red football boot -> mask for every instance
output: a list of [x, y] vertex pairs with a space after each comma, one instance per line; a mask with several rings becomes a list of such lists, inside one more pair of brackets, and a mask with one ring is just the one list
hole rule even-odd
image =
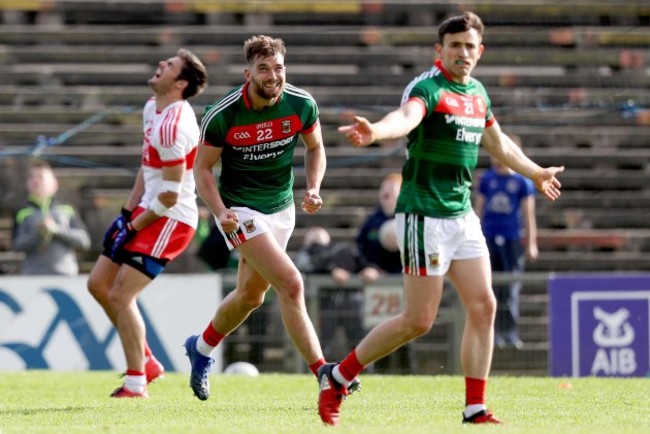
[[319, 389], [318, 411], [322, 421], [329, 425], [338, 426], [340, 419], [340, 407], [343, 401], [349, 394], [348, 389], [336, 381], [332, 375], [332, 370], [337, 365], [332, 363], [321, 366], [318, 371]]
[[149, 397], [146, 387], [142, 393], [133, 392], [128, 389], [124, 386], [122, 386], [111, 393], [110, 397], [119, 398], [147, 398]]
[[164, 377], [164, 368], [162, 364], [151, 354], [148, 358], [145, 364], [145, 371], [147, 384], [154, 382], [156, 380]]
[[463, 423], [476, 424], [504, 424], [504, 422], [495, 417], [491, 410], [482, 410], [468, 418], [463, 415]]

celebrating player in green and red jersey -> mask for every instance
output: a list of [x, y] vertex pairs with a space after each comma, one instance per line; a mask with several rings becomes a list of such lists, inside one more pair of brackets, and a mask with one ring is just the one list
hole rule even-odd
[[405, 307], [402, 313], [376, 326], [340, 364], [326, 364], [319, 371], [319, 414], [324, 422], [334, 425], [339, 424], [341, 404], [353, 379], [369, 364], [429, 331], [434, 322], [441, 299], [445, 274], [453, 281], [466, 310], [466, 319], [460, 354], [466, 382], [466, 406], [463, 412], [463, 423], [501, 423], [486, 406], [485, 395], [493, 348], [493, 330], [496, 302], [491, 286], [491, 272], [487, 246], [478, 218], [472, 210], [470, 198], [473, 171], [476, 165], [480, 145], [505, 165], [532, 179], [540, 192], [551, 200], [558, 199], [560, 184], [555, 177], [564, 167], [542, 168], [529, 159], [501, 130], [490, 109], [490, 101], [482, 84], [470, 76], [484, 49], [482, 43], [483, 23], [475, 13], [467, 12], [443, 22], [438, 28], [437, 59], [433, 67], [413, 80], [405, 89], [401, 106], [375, 123], [357, 116], [355, 124], [339, 128], [354, 146], [366, 146], [375, 141], [407, 136], [407, 158], [402, 172], [403, 182], [396, 209], [396, 231], [403, 262]]
[[[306, 310], [302, 277], [285, 250], [295, 224], [295, 211], [293, 195], [293, 154], [300, 136], [306, 148], [305, 159], [306, 190], [302, 202], [302, 210], [311, 214], [317, 212], [323, 204], [319, 192], [326, 165], [326, 161], [317, 105], [308, 93], [287, 83], [284, 61], [286, 49], [283, 41], [266, 36], [254, 36], [244, 43], [247, 66], [244, 72], [246, 83], [232, 90], [215, 104], [207, 108], [201, 123], [201, 140], [194, 169], [199, 194], [213, 213], [230, 249], [236, 249], [240, 255], [236, 289], [224, 298], [211, 322], [200, 336], [189, 336], [185, 345], [192, 367], [190, 383], [195, 395], [203, 401], [209, 397], [209, 373], [213, 360], [210, 356], [222, 339], [235, 330], [264, 299], [266, 291], [272, 286], [278, 297], [282, 318], [289, 335], [314, 374], [325, 363], [318, 338]], [[222, 164], [218, 184], [213, 175], [213, 167], [219, 160]]]
[[[212, 147], [211, 151], [221, 152], [222, 170], [219, 183], [221, 197], [227, 206], [245, 206], [266, 214], [272, 214], [286, 209], [293, 204], [293, 158], [294, 150], [301, 134], [308, 138], [308, 152], [313, 154], [318, 166], [310, 168], [315, 170], [311, 195], [317, 203], [318, 187], [324, 171], [325, 157], [322, 153], [318, 109], [315, 100], [305, 91], [283, 82], [271, 88], [266, 87], [251, 74], [251, 79], [243, 85], [234, 89], [215, 105], [208, 107], [202, 122], [203, 144]], [[277, 75], [284, 76], [284, 66], [269, 64], [261, 67], [261, 71], [276, 74], [271, 68], [278, 68]], [[254, 105], [256, 98], [277, 101], [273, 105], [257, 110]]]

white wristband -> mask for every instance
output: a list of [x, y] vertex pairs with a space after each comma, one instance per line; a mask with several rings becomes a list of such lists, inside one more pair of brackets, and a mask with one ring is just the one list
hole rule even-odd
[[182, 183], [177, 181], [164, 180], [162, 181], [161, 190], [159, 191], [163, 192], [167, 191], [176, 193], [180, 193], [182, 187]]
[[163, 216], [169, 209], [156, 197], [151, 203], [149, 209], [159, 216]]

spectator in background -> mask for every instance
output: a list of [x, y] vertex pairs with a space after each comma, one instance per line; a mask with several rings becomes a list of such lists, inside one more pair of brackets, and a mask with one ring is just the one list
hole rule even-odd
[[319, 293], [320, 333], [323, 343], [323, 352], [327, 359], [337, 358], [343, 355], [335, 353], [335, 343], [336, 330], [340, 327], [344, 330], [347, 348], [346, 353], [364, 336], [363, 317], [363, 304], [364, 296], [362, 288], [347, 286], [351, 277], [356, 274], [366, 283], [373, 283], [379, 276], [379, 270], [374, 267], [368, 267], [364, 259], [353, 245], [343, 242], [331, 242], [331, 237], [327, 230], [321, 227], [312, 227], [306, 232], [301, 249], [297, 252], [294, 261], [300, 271], [307, 274], [325, 274], [331, 276], [335, 285], [321, 287]]
[[198, 219], [196, 231], [192, 241], [192, 244], [194, 248], [194, 253], [198, 254], [199, 251], [206, 240], [210, 235], [211, 232], [214, 227], [213, 223], [214, 221], [210, 212], [205, 206], [198, 206]]
[[13, 233], [13, 250], [26, 253], [22, 266], [22, 275], [78, 275], [79, 269], [76, 251], [89, 249], [91, 243], [89, 234], [85, 225], [71, 205], [62, 203], [56, 200], [55, 195], [59, 187], [57, 178], [49, 164], [43, 161], [36, 161], [30, 165], [28, 172], [27, 187], [28, 193], [27, 204], [15, 214]]
[[[357, 236], [356, 240], [359, 251], [369, 266], [376, 267], [380, 273], [387, 274], [400, 275], [402, 270], [402, 264], [396, 236], [394, 215], [398, 197], [402, 182], [402, 175], [396, 171], [389, 174], [383, 179], [378, 192], [379, 205], [362, 225]], [[410, 346], [406, 345], [401, 347], [391, 354], [376, 361], [372, 367], [375, 373], [393, 373], [397, 372], [410, 373], [411, 367]]]
[[[535, 187], [532, 181], [504, 165], [495, 158], [490, 157], [491, 167], [487, 169], [481, 179], [475, 201], [475, 210], [481, 221], [489, 252], [492, 271], [520, 274], [524, 271], [526, 258], [534, 260], [538, 257], [537, 238], [537, 228], [535, 210]], [[520, 348], [523, 344], [518, 334], [519, 311], [519, 301], [522, 282], [515, 280], [510, 283], [493, 284], [493, 287], [497, 302], [497, 308], [495, 320], [495, 344], [498, 348], [513, 347]], [[518, 138], [511, 135], [513, 142], [520, 144]], [[522, 244], [522, 234], [525, 240]]]
[[356, 240], [359, 251], [369, 265], [375, 267], [383, 273], [398, 274], [403, 270], [394, 230], [390, 230], [394, 221], [395, 209], [402, 181], [402, 175], [396, 172], [388, 175], [383, 180], [379, 190], [379, 205], [362, 225], [358, 233]]

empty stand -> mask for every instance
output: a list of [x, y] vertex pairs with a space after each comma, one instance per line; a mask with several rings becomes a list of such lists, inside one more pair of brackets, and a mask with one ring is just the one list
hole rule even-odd
[[[184, 45], [199, 54], [209, 68], [211, 86], [193, 102], [198, 116], [232, 86], [242, 83], [242, 42], [253, 34], [267, 34], [283, 38], [287, 44], [288, 81], [311, 92], [319, 104], [329, 165], [321, 192], [326, 206], [313, 217], [298, 211], [296, 230], [287, 249], [298, 250], [307, 227], [315, 225], [327, 226], [335, 240], [353, 242], [358, 226], [378, 203], [377, 190], [384, 175], [400, 169], [404, 158], [401, 141], [360, 149], [350, 147], [335, 129], [358, 113], [375, 120], [398, 104], [405, 85], [434, 61], [435, 27], [446, 17], [470, 9], [480, 14], [486, 23], [485, 51], [475, 75], [488, 88], [494, 113], [505, 131], [521, 136], [525, 152], [541, 165], [565, 165], [562, 197], [556, 202], [537, 200], [540, 258], [527, 266], [530, 272], [650, 271], [650, 147], [650, 64], [650, 5], [647, 0], [573, 1], [419, 1], [260, 1], [216, 2], [15, 0], [0, 3], [0, 158], [3, 204], [0, 214], [0, 265], [3, 272], [19, 271], [20, 256], [10, 252], [11, 213], [21, 196], [7, 193], [23, 189], [19, 170], [7, 173], [42, 140], [66, 139], [59, 144], [38, 149], [56, 168], [65, 197], [79, 207], [94, 239], [94, 249], [83, 259], [85, 272], [96, 257], [103, 231], [126, 199], [140, 160], [141, 108], [151, 93], [146, 84], [158, 61]], [[522, 336], [526, 342], [524, 357], [515, 358], [510, 351], [495, 352], [494, 371], [508, 373], [545, 373], [547, 355], [545, 286], [527, 281], [522, 296]], [[296, 154], [296, 196], [301, 198], [304, 179], [301, 150]], [[488, 164], [488, 155], [481, 153], [477, 178]], [[85, 128], [74, 129], [94, 118]]]

